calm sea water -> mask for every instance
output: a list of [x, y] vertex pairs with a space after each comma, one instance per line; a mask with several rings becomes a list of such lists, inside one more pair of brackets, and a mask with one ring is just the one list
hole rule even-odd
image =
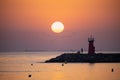
[[[41, 63], [48, 59], [56, 56], [62, 53], [63, 52], [8, 52], [1, 52], [0, 55], [0, 80], [120, 80], [120, 63], [97, 63], [93, 64], [85, 63], [71, 63], [65, 64], [63, 67], [61, 63]], [[113, 67], [114, 71], [112, 72], [111, 70]], [[28, 76], [31, 75], [31, 77]], [[32, 64], [34, 65], [31, 65]]]

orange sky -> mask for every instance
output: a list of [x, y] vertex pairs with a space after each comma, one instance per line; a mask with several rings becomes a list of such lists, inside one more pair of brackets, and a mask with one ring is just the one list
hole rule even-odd
[[[87, 39], [89, 35], [93, 34], [98, 40], [97, 44], [96, 45], [100, 51], [102, 48], [103, 50], [102, 45], [106, 45], [106, 49], [104, 50], [112, 50], [110, 49], [116, 50], [120, 50], [119, 42], [118, 40], [120, 28], [120, 8], [120, 1], [118, 0], [0, 0], [0, 15], [1, 39], [2, 39], [0, 43], [3, 50], [16, 50], [16, 46], [18, 47], [17, 50], [22, 50], [26, 48], [31, 49], [45, 49], [52, 50], [61, 49], [59, 50], [68, 49], [78, 49], [82, 47], [82, 46], [86, 48], [87, 49]], [[50, 30], [51, 25], [55, 20], [63, 22], [65, 26], [65, 29], [63, 33], [57, 35]], [[53, 39], [57, 39], [59, 40], [55, 40], [55, 42], [52, 48], [48, 47], [52, 44], [48, 41], [53, 41]], [[19, 40], [15, 37], [20, 36], [21, 36]], [[13, 48], [9, 48], [10, 45], [13, 45]], [[110, 47], [108, 46], [113, 46], [111, 45], [115, 45], [115, 47]], [[74, 47], [68, 47], [72, 45], [74, 45]], [[28, 41], [26, 38], [26, 35], [28, 37]], [[64, 45], [66, 44], [70, 44], [68, 46]], [[44, 47], [39, 46], [42, 44]], [[25, 39], [26, 40], [21, 40], [21, 39]], [[25, 46], [24, 42], [25, 43], [27, 44]], [[36, 47], [35, 43], [36, 44], [38, 45]], [[12, 37], [12, 39], [8, 38]], [[105, 38], [108, 37], [108, 39]], [[49, 38], [50, 40], [47, 39]], [[73, 44], [70, 43], [72, 42]], [[55, 47], [58, 46], [57, 48]]]

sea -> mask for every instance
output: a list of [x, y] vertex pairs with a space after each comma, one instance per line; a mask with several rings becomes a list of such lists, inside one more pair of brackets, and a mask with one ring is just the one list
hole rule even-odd
[[44, 61], [57, 56], [64, 53], [63, 51], [43, 51], [41, 52], [0, 52], [0, 80], [120, 80], [120, 63], [69, 63], [62, 65], [64, 63], [44, 63]]

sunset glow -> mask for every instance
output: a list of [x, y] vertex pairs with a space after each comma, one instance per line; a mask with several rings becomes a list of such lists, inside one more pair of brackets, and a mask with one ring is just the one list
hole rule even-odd
[[[120, 50], [119, 44], [120, 38], [119, 39], [120, 29], [120, 9], [119, 11], [120, 5], [119, 6], [120, 0], [68, 0], [18, 0], [0, 0], [0, 39], [1, 39], [0, 43], [1, 51], [8, 50], [8, 51], [17, 50], [23, 50], [28, 49], [37, 50], [41, 49], [42, 50], [54, 50], [58, 49], [63, 50], [68, 50], [73, 49], [77, 50], [81, 47], [83, 47], [87, 49], [87, 44], [86, 40], [91, 34], [95, 37], [97, 42], [96, 47], [97, 45], [97, 50], [104, 50], [102, 49], [109, 50]], [[64, 32], [60, 33], [60, 35], [53, 34], [53, 31], [51, 31], [51, 25], [56, 21], [62, 21], [63, 24], [64, 22], [65, 28]], [[54, 45], [50, 43], [54, 40]], [[58, 32], [61, 30], [59, 29], [60, 30], [56, 30]], [[53, 45], [52, 47], [50, 46]]]

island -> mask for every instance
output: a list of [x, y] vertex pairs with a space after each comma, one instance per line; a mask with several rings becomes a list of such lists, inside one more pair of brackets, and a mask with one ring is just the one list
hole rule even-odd
[[45, 61], [47, 63], [59, 63], [57, 62], [62, 63], [119, 63], [120, 61], [120, 53], [105, 53], [107, 54], [103, 53], [95, 53], [94, 40], [95, 39], [91, 36], [92, 37], [88, 38], [89, 45], [88, 48], [88, 54], [84, 54], [83, 52], [83, 48], [80, 49], [82, 50], [75, 53], [64, 53], [56, 57]]

